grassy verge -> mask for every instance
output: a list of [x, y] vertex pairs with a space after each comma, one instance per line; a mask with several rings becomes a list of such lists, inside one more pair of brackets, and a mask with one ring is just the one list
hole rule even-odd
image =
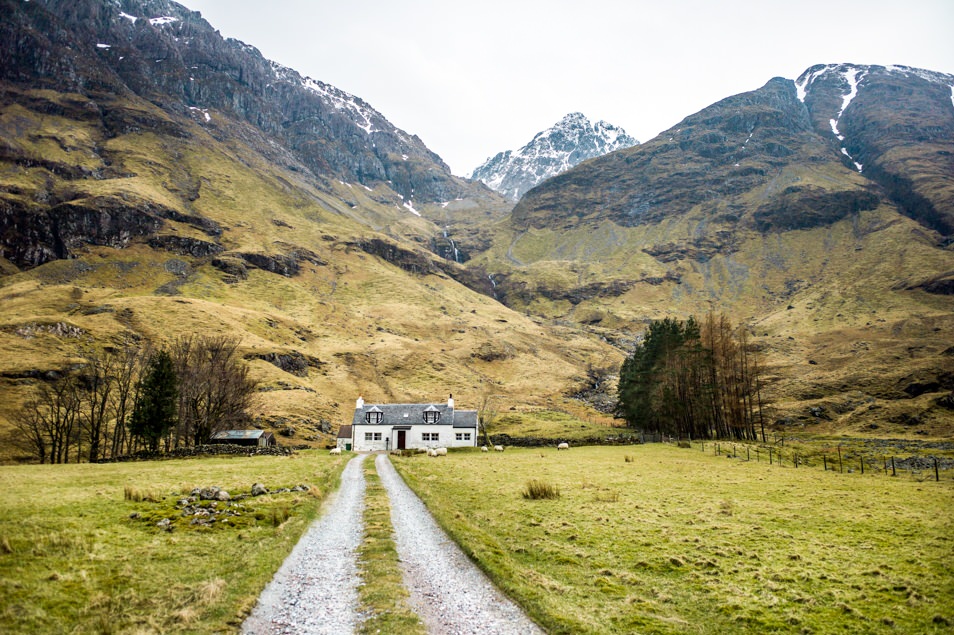
[[418, 617], [408, 606], [408, 593], [404, 585], [393, 537], [389, 500], [373, 465], [373, 457], [369, 457], [364, 466], [366, 483], [365, 535], [358, 551], [358, 568], [364, 583], [359, 588], [360, 611], [367, 616], [360, 629], [361, 634], [386, 633], [398, 635], [422, 635], [425, 631]]
[[[326, 493], [335, 487], [345, 460], [322, 453], [303, 452], [290, 457], [217, 458], [119, 464], [0, 467], [4, 501], [0, 509], [0, 632], [60, 633], [65, 632], [222, 632], [235, 630], [311, 520], [316, 517]], [[192, 523], [193, 516], [184, 517], [178, 501], [188, 496], [194, 487], [219, 486], [233, 495], [248, 493], [256, 481], [273, 491], [305, 484], [308, 490], [274, 493], [216, 505], [232, 512], [209, 524]], [[210, 502], [200, 503], [211, 512]]]
[[[777, 467], [663, 445], [575, 448], [570, 451], [509, 449], [504, 453], [452, 453], [441, 462], [406, 456], [393, 462], [445, 528], [506, 593], [517, 600], [533, 618], [554, 633], [720, 633], [949, 632], [954, 622], [954, 573], [949, 566], [953, 539], [949, 523], [954, 504], [953, 483]], [[521, 496], [531, 478], [560, 490], [559, 499], [529, 500]]]

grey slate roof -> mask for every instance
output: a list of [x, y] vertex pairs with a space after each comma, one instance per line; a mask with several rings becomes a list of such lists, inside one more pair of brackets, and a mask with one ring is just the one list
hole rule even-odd
[[382, 420], [378, 425], [392, 426], [397, 425], [436, 425], [424, 423], [423, 415], [426, 410], [430, 412], [437, 411], [441, 415], [437, 425], [451, 425], [456, 428], [477, 428], [477, 411], [469, 410], [456, 410], [445, 403], [431, 404], [373, 404], [367, 403], [361, 408], [356, 408], [352, 423], [354, 425], [369, 425], [365, 418], [365, 414], [370, 411], [383, 412]]
[[257, 439], [266, 434], [264, 430], [251, 429], [253, 430], [231, 430], [221, 431], [213, 434], [211, 438], [217, 440], [229, 440], [252, 439]]

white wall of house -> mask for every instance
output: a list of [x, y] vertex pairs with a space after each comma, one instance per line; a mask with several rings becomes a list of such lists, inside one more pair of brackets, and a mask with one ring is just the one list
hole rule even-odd
[[[476, 447], [476, 428], [455, 428], [451, 425], [430, 424], [410, 425], [405, 434], [405, 445], [407, 449], [444, 447], [448, 448], [459, 447]], [[360, 452], [396, 449], [398, 440], [398, 431], [392, 426], [379, 424], [353, 425], [354, 450]]]

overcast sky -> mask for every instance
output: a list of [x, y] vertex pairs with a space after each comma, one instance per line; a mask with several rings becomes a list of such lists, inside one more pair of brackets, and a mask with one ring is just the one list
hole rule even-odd
[[364, 99], [400, 129], [417, 135], [459, 175], [466, 176], [485, 159], [502, 150], [518, 148], [569, 112], [580, 111], [593, 121], [607, 120], [644, 142], [689, 115], [725, 97], [760, 87], [775, 75], [793, 79], [815, 63], [901, 64], [954, 74], [954, 0], [942, 0], [488, 0], [178, 0], [204, 17], [226, 37], [234, 37], [257, 47], [264, 56]]

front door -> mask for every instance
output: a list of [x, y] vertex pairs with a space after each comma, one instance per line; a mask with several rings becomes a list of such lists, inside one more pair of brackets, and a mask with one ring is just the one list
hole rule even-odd
[[406, 448], [406, 430], [397, 430], [397, 449], [402, 450]]

